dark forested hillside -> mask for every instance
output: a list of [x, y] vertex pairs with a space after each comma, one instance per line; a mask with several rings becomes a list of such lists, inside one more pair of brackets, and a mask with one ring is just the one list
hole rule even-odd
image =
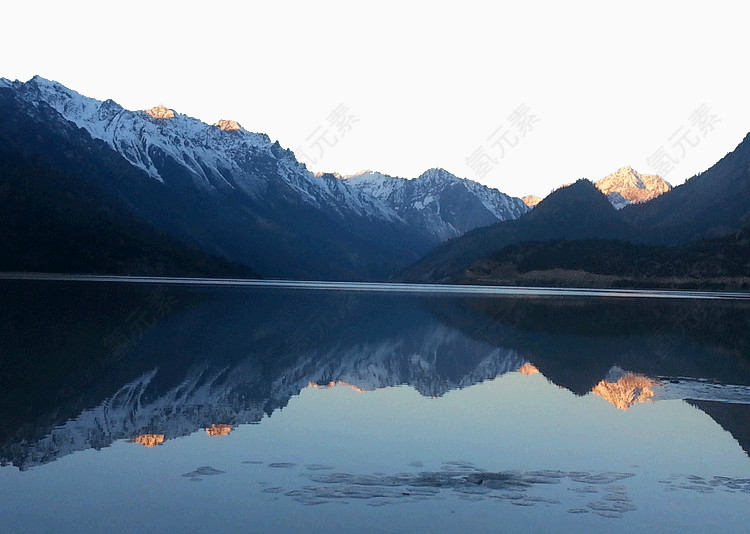
[[584, 240], [533, 242], [510, 246], [472, 265], [460, 281], [473, 283], [528, 284], [533, 283], [568, 286], [581, 285], [615, 287], [670, 287], [730, 289], [750, 289], [750, 224], [742, 230], [724, 238], [699, 241], [678, 247], [652, 246], [608, 240]]
[[194, 275], [258, 277], [252, 269], [197, 251], [162, 234], [149, 225], [135, 220], [122, 202], [102, 194], [91, 184], [63, 171], [50, 168], [32, 156], [25, 158], [9, 149], [7, 141], [0, 135], [0, 265], [0, 271], [22, 271], [143, 275]]
[[574, 184], [558, 190], [551, 194], [531, 211], [516, 220], [500, 222], [491, 226], [477, 229], [441, 245], [402, 273], [400, 277], [408, 281], [443, 282], [461, 277], [467, 268], [480, 259], [488, 256], [510, 245], [531, 241], [541, 241], [565, 239], [631, 239], [637, 236], [637, 232], [624, 221], [602, 193], [589, 180], [580, 180]]
[[750, 222], [750, 133], [738, 146], [708, 170], [689, 179], [683, 184], [649, 202], [627, 206], [622, 211], [623, 217], [632, 224], [651, 232], [650, 243], [679, 244], [698, 239], [713, 238], [729, 234]]

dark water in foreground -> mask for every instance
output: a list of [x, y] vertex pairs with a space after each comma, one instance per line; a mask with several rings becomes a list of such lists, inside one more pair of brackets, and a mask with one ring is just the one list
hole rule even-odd
[[746, 532], [750, 519], [750, 301], [683, 294], [677, 299], [664, 295], [515, 291], [435, 293], [424, 287], [418, 294], [367, 291], [365, 287], [212, 287], [122, 283], [0, 280], [0, 532], [130, 532], [143, 529], [182, 532], [461, 532], [628, 532], [645, 529], [661, 532]]

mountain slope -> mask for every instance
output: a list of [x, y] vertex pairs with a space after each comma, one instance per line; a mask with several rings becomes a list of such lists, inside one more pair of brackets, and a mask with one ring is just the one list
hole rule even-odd
[[745, 290], [750, 289], [750, 224], [743, 231], [721, 238], [690, 243], [679, 247], [653, 246], [608, 240], [545, 241], [513, 245], [475, 263], [466, 272], [461, 281], [465, 283], [485, 283], [509, 285], [537, 285], [571, 287], [622, 287]]
[[[255, 269], [265, 277], [363, 279], [381, 278], [417, 259], [429, 247], [429, 241], [376, 199], [347, 187], [336, 178], [315, 178], [291, 154], [263, 135], [227, 127], [225, 122], [213, 127], [160, 107], [141, 113], [125, 110], [112, 101], [99, 102], [82, 96], [58, 84], [36, 77], [25, 83], [4, 81], [0, 90], [6, 94], [3, 112], [7, 117], [3, 134], [7, 140], [8, 158], [34, 158], [40, 165], [78, 177], [108, 199], [116, 199], [130, 211], [128, 215], [189, 246]], [[57, 145], [67, 147], [63, 150], [50, 150]], [[42, 143], [44, 136], [56, 139]]]
[[[263, 134], [247, 132], [236, 121], [222, 120], [210, 125], [160, 105], [144, 111], [129, 111], [111, 100], [101, 101], [78, 94], [56, 82], [36, 76], [27, 82], [0, 80], [0, 91], [7, 93], [4, 99], [6, 157], [13, 162], [33, 161], [53, 174], [59, 171], [97, 191], [96, 204], [118, 203], [119, 214], [195, 250], [258, 270], [261, 276], [277, 278], [340, 279], [382, 279], [415, 261], [434, 244], [473, 228], [520, 215], [527, 209], [519, 200], [440, 170], [431, 170], [415, 181], [395, 179], [400, 192], [386, 197], [360, 180], [342, 180], [333, 175], [314, 175], [289, 152]], [[39, 194], [38, 199], [59, 204], [36, 207], [60, 212], [66, 210], [60, 199]], [[101, 242], [90, 227], [77, 230]], [[51, 146], [66, 146], [65, 150], [47, 150]], [[24, 268], [22, 257], [14, 263]], [[25, 135], [32, 130], [41, 135]]]
[[[497, 253], [507, 246], [531, 241], [590, 240], [624, 241], [636, 244], [677, 246], [703, 239], [716, 239], [734, 234], [750, 223], [750, 134], [737, 148], [708, 170], [683, 184], [648, 201], [629, 205], [616, 212], [605, 207], [602, 202], [605, 197], [589, 182], [582, 181], [554, 192], [527, 214], [516, 221], [505, 222], [471, 232], [460, 238], [447, 242], [404, 271], [403, 277], [408, 280], [431, 281], [461, 280], [471, 264]], [[642, 251], [648, 261], [667, 261], [661, 270], [695, 274], [685, 266], [701, 254], [698, 249], [678, 253], [679, 259], [670, 251]], [[540, 245], [529, 245], [532, 250], [540, 253], [546, 266], [558, 265], [562, 269], [574, 246], [562, 243], [554, 245], [561, 256], [556, 258], [549, 250], [538, 250]], [[636, 176], [625, 167], [603, 185], [627, 189], [628, 180], [642, 183], [645, 189], [649, 188], [643, 175]], [[498, 280], [514, 276], [514, 267], [509, 264], [509, 270], [497, 269], [498, 265], [488, 258], [489, 264], [480, 265], [471, 278], [482, 272], [485, 281], [491, 281], [493, 270], [502, 275]], [[705, 245], [705, 249], [723, 259], [726, 246], [734, 249], [730, 238]], [[730, 264], [700, 263], [723, 272], [736, 271], [736, 261]], [[589, 254], [589, 265], [579, 265], [582, 271], [590, 272], [601, 262]], [[660, 265], [652, 264], [650, 268], [653, 272], [659, 271]], [[653, 178], [652, 189], [659, 186], [659, 181]], [[589, 281], [580, 282], [602, 284], [608, 281]], [[533, 283], [559, 283], [538, 280]]]
[[528, 210], [527, 206], [519, 199], [508, 196], [497, 190], [466, 179], [461, 179], [442, 169], [431, 169], [414, 179], [397, 178], [371, 171], [367, 171], [345, 178], [346, 184], [357, 190], [362, 191], [381, 201], [401, 217], [414, 228], [421, 228], [435, 243], [458, 236], [472, 229], [505, 220], [516, 219]]
[[360, 215], [375, 215], [384, 219], [394, 219], [393, 214], [367, 197], [358, 197], [334, 180], [319, 180], [294, 158], [292, 153], [271, 142], [268, 136], [226, 126], [226, 121], [210, 126], [196, 119], [177, 113], [162, 106], [143, 111], [128, 111], [110, 99], [103, 102], [78, 94], [56, 82], [36, 76], [28, 82], [13, 84], [19, 96], [26, 101], [46, 103], [68, 120], [87, 131], [94, 139], [101, 139], [133, 165], [160, 182], [168, 182], [177, 173], [182, 178], [189, 178], [195, 187], [205, 190], [239, 190], [254, 198], [261, 197], [272, 181], [279, 181], [296, 194], [301, 201], [317, 207], [326, 207], [341, 215], [350, 210]]
[[[96, 160], [73, 157], [67, 166], [50, 167], [46, 162], [52, 159], [79, 152], [98, 152], [95, 143], [69, 124], [59, 123], [56, 129], [41, 127], [19, 111], [23, 104], [16, 101], [11, 93], [0, 90], [0, 239], [0, 271], [74, 272], [143, 275], [190, 275], [258, 277], [251, 269], [193, 249], [163, 234], [151, 225], [134, 219], [125, 205], [116, 198], [108, 196], [92, 183], [79, 177], [85, 175], [101, 178], [130, 172], [129, 166], [118, 164], [117, 158]], [[30, 148], [35, 144], [45, 148], [46, 158], [39, 158]]]
[[622, 210], [622, 216], [632, 224], [642, 228], [648, 228], [652, 234], [650, 240], [655, 243], [678, 244], [700, 239], [719, 237], [741, 229], [750, 219], [750, 133], [737, 147], [709, 169], [689, 179], [683, 184], [647, 203], [629, 206]]
[[443, 282], [461, 277], [467, 268], [477, 261], [509, 245], [530, 241], [594, 238], [626, 239], [635, 236], [635, 230], [625, 223], [604, 195], [588, 180], [580, 180], [573, 184], [555, 191], [528, 213], [516, 220], [506, 221], [472, 231], [459, 238], [449, 241], [438, 247], [402, 273], [399, 277], [411, 281], [432, 281]]

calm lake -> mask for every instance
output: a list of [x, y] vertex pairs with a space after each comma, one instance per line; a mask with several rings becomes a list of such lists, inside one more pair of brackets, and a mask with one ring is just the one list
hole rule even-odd
[[0, 279], [0, 533], [203, 532], [634, 532], [747, 532], [750, 521], [750, 298], [713, 298], [693, 293], [672, 295], [642, 292], [459, 290], [340, 284], [203, 285]]

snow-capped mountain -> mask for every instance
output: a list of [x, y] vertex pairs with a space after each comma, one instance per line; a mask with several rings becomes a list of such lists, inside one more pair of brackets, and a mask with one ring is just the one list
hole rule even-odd
[[489, 225], [499, 221], [519, 218], [528, 209], [521, 199], [511, 197], [497, 190], [467, 179], [459, 178], [445, 170], [434, 168], [428, 170], [415, 179], [405, 179], [367, 170], [354, 175], [344, 177], [345, 182], [353, 188], [365, 192], [381, 201], [411, 225], [422, 227], [440, 242], [460, 235], [477, 227]]
[[[393, 212], [369, 197], [357, 194], [337, 181], [317, 178], [294, 158], [293, 152], [282, 149], [264, 134], [248, 132], [234, 121], [222, 120], [210, 125], [160, 105], [144, 111], [130, 111], [111, 100], [100, 101], [84, 96], [53, 81], [36, 76], [26, 83], [5, 81], [6, 85], [16, 88], [19, 95], [31, 102], [45, 102], [67, 119], [88, 132], [93, 138], [103, 140], [130, 163], [160, 182], [164, 182], [164, 175], [174, 171], [168, 167], [176, 163], [190, 175], [196, 187], [209, 190], [237, 189], [254, 198], [263, 198], [269, 180], [279, 178], [297, 194], [302, 201], [343, 216], [348, 212], [389, 220], [397, 219]], [[258, 170], [257, 161], [262, 158], [272, 158], [275, 164], [272, 174]]]
[[[89, 203], [99, 203], [98, 216], [112, 212], [108, 201], [114, 198], [126, 215], [191, 248], [248, 267], [266, 277], [336, 279], [383, 279], [414, 261], [432, 245], [475, 227], [522, 214], [517, 202], [496, 191], [440, 171], [431, 171], [391, 196], [384, 197], [371, 188], [355, 186], [356, 180], [343, 180], [333, 175], [314, 175], [290, 152], [264, 134], [247, 131], [235, 121], [222, 119], [210, 125], [160, 105], [143, 111], [130, 111], [111, 100], [100, 101], [82, 95], [58, 83], [37, 76], [26, 82], [0, 80], [3, 125], [0, 131], [0, 145], [8, 150], [2, 157], [41, 169], [42, 176], [64, 171], [68, 180], [67, 198], [74, 198], [83, 187], [95, 192]], [[68, 206], [43, 206], [61, 213]], [[40, 211], [36, 204], [28, 209]]]
[[657, 175], [646, 175], [638, 173], [631, 166], [626, 166], [595, 182], [595, 186], [606, 195], [614, 207], [618, 210], [629, 204], [648, 201], [672, 189], [670, 184]]

